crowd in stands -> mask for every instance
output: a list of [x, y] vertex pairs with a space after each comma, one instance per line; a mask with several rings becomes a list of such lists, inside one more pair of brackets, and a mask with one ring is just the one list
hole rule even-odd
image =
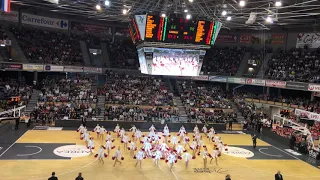
[[144, 77], [137, 77], [126, 75], [114, 74], [113, 78], [110, 78], [109, 82], [104, 90], [106, 98], [106, 104], [126, 104], [139, 105], [160, 106], [173, 106], [173, 93], [170, 92], [161, 78], [151, 77], [152, 76]]
[[320, 62], [319, 64], [320, 56], [320, 49], [314, 50], [316, 51], [311, 51], [305, 48], [306, 49], [293, 49], [287, 52], [280, 49], [272, 58], [268, 63], [268, 67], [265, 73], [267, 77], [271, 79], [291, 81], [311, 82], [316, 83], [320, 83]]
[[40, 63], [72, 65], [79, 65], [83, 64], [82, 56], [80, 46], [79, 37], [77, 36], [69, 35], [65, 33], [34, 28], [28, 28], [25, 27], [21, 28], [13, 28], [11, 29], [24, 53], [29, 62], [34, 63]]
[[107, 105], [105, 111], [105, 119], [107, 120], [120, 121], [148, 121], [163, 120], [161, 119], [168, 121], [174, 119], [172, 118], [177, 118], [179, 112], [178, 108], [172, 107], [159, 107], [155, 106], [151, 107], [152, 106], [146, 107], [135, 106], [117, 105]]
[[129, 69], [137, 69], [139, 68], [139, 64], [137, 51], [131, 40], [116, 40], [114, 41], [109, 43], [109, 48], [108, 48], [110, 52], [108, 53], [110, 54], [109, 58], [111, 62], [111, 66], [114, 68]]
[[221, 48], [213, 47], [206, 52], [206, 55], [203, 63], [202, 70], [205, 74], [214, 74], [227, 75], [231, 75], [231, 76], [235, 75], [237, 71], [241, 61], [244, 55], [245, 50], [243, 49], [239, 49], [235, 47], [233, 48]]
[[248, 60], [248, 67], [247, 65], [246, 73], [245, 74], [250, 77], [255, 77], [258, 73], [260, 69], [261, 65], [263, 61], [263, 51], [253, 51], [252, 53], [251, 51], [251, 56]]

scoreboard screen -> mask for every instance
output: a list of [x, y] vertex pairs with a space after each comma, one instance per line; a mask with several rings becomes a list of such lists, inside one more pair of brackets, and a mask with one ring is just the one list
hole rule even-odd
[[[154, 15], [135, 15], [136, 21], [131, 22], [129, 27], [131, 36], [135, 43], [139, 37], [142, 41], [153, 42], [180, 43], [187, 44], [210, 45], [214, 45], [215, 40], [220, 30], [221, 26], [221, 22], [215, 22], [200, 20], [188, 20], [184, 18], [180, 18], [162, 17]], [[134, 32], [140, 32], [140, 36], [136, 37]]]
[[165, 18], [164, 33], [162, 41], [167, 42], [189, 43], [194, 43], [194, 38], [196, 31], [196, 21], [189, 20], [181, 18]]

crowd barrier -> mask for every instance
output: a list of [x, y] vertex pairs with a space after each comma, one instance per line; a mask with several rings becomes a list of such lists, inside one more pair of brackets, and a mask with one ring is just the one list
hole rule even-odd
[[[113, 130], [118, 123], [120, 127], [122, 127], [126, 129], [126, 130], [131, 128], [134, 125], [138, 128], [142, 130], [148, 130], [151, 126], [153, 124], [157, 130], [162, 131], [165, 125], [166, 124], [167, 124], [171, 132], [172, 131], [178, 131], [182, 125], [184, 126], [187, 131], [188, 132], [192, 132], [196, 124], [197, 126], [198, 124], [199, 128], [202, 128], [204, 124], [194, 123], [167, 123], [162, 124], [159, 122], [133, 122], [113, 121], [87, 121], [85, 125], [89, 128], [94, 128], [98, 123], [100, 126], [104, 126], [107, 130]], [[56, 120], [55, 122], [55, 126], [58, 127], [70, 127], [77, 128], [81, 125], [82, 121], [80, 120]], [[213, 127], [217, 131], [225, 131], [226, 129], [226, 124], [224, 123], [216, 123], [214, 124], [209, 124], [209, 127]]]

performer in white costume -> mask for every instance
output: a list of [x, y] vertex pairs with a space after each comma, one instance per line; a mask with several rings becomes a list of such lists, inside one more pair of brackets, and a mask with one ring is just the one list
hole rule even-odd
[[93, 131], [94, 133], [95, 131], [97, 135], [97, 139], [99, 139], [100, 132], [101, 126], [100, 128], [99, 124], [97, 124]]
[[137, 130], [138, 129], [134, 126], [136, 125], [134, 125], [128, 130], [132, 132], [133, 135]]
[[145, 153], [140, 149], [136, 154], [135, 157], [137, 160], [136, 165], [135, 163], [135, 168], [139, 163], [140, 165], [140, 170], [141, 168], [142, 161], [145, 157]]
[[164, 152], [168, 150], [169, 149], [168, 145], [164, 142], [162, 142], [162, 144], [160, 146], [160, 151]]
[[128, 150], [130, 150], [130, 156], [133, 157], [134, 155], [134, 151], [138, 150], [137, 149], [137, 148], [134, 141], [131, 141], [129, 145]]
[[178, 142], [177, 137], [176, 136], [172, 136], [171, 139], [171, 144], [174, 146], [171, 148], [175, 149], [176, 145]]
[[117, 133], [117, 137], [119, 137], [120, 128], [119, 124], [117, 124], [114, 130], [114, 133]]
[[142, 131], [141, 133], [140, 129], [136, 129], [138, 130], [134, 133], [134, 136], [135, 140], [134, 138], [135, 141], [139, 140], [139, 142], [142, 135]]
[[103, 162], [101, 163], [104, 164], [104, 162], [103, 158], [107, 157], [107, 155], [104, 151], [104, 147], [101, 145], [99, 149], [97, 154], [94, 156], [98, 158], [99, 162]]
[[175, 150], [176, 150], [177, 153], [180, 157], [182, 153], [184, 150], [185, 150], [183, 146], [180, 144], [178, 144]]
[[152, 146], [150, 142], [148, 141], [145, 143], [144, 144], [143, 148], [146, 153], [148, 156], [152, 156], [152, 151], [151, 153], [152, 147]]
[[173, 164], [176, 163], [177, 160], [175, 155], [174, 155], [172, 151], [167, 158], [166, 162], [169, 162], [170, 166], [170, 170], [172, 170]]
[[90, 151], [92, 155], [93, 152], [95, 147], [94, 144], [93, 138], [91, 137], [88, 142], [88, 145], [87, 147]]
[[110, 150], [115, 148], [115, 145], [114, 147], [111, 140], [106, 140], [105, 146], [104, 146], [106, 150], [107, 148], [107, 154], [109, 155], [110, 154]]
[[204, 125], [202, 129], [202, 132], [206, 135], [208, 130], [207, 129], [206, 125]]
[[120, 146], [119, 145], [117, 152], [116, 150], [115, 154], [112, 159], [115, 160], [113, 168], [114, 166], [115, 168], [115, 166], [118, 161], [121, 165], [122, 163], [120, 160], [120, 159], [123, 160], [125, 159], [122, 157], [122, 154], [120, 150]]
[[158, 163], [159, 161], [162, 157], [162, 152], [159, 150], [158, 150], [153, 154], [153, 158], [155, 162], [155, 166], [159, 167]]
[[193, 131], [194, 133], [199, 132], [199, 129], [197, 125], [196, 124]]
[[80, 139], [81, 137], [84, 132], [85, 126], [84, 128], [83, 124], [81, 124], [77, 131], [78, 132], [80, 133]]
[[121, 128], [120, 132], [119, 133], [119, 137], [122, 139], [125, 133], [126, 133], [124, 128]]
[[216, 148], [214, 150], [213, 148], [212, 158], [211, 156], [210, 165], [212, 161], [214, 158], [217, 166], [218, 164], [218, 160], [219, 150], [220, 149]]
[[188, 164], [191, 159], [192, 159], [192, 155], [190, 153], [186, 152], [181, 156], [181, 157], [185, 159], [186, 165], [186, 170], [188, 168]]
[[102, 126], [101, 126], [99, 134], [99, 136], [102, 142], [103, 142], [104, 138], [104, 133], [106, 133], [107, 135], [108, 131]]
[[121, 141], [124, 145], [124, 149], [126, 150], [128, 148], [129, 138], [126, 132], [123, 136]]

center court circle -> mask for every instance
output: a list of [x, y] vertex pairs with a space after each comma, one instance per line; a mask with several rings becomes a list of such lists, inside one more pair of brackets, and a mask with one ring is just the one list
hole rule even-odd
[[254, 153], [246, 149], [241, 148], [237, 147], [228, 146], [228, 150], [226, 152], [224, 149], [222, 153], [228, 155], [235, 157], [248, 158], [253, 157], [254, 155]]
[[90, 155], [90, 151], [86, 146], [80, 145], [67, 145], [65, 146], [61, 146], [55, 149], [54, 149], [53, 153], [58, 156], [63, 157], [72, 157], [70, 158], [77, 157], [82, 157]]

